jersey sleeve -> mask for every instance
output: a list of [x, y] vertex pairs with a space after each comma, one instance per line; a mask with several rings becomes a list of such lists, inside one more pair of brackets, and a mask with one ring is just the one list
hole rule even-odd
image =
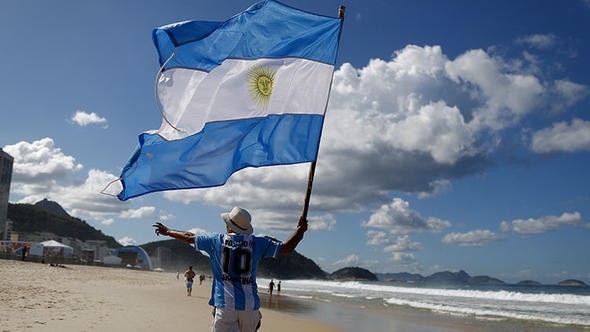
[[212, 250], [213, 246], [214, 236], [206, 235], [202, 235], [200, 236], [195, 236], [195, 240], [194, 244], [195, 246], [195, 250], [198, 251], [202, 250], [208, 253]]
[[268, 237], [257, 237], [256, 239], [257, 243], [257, 247], [259, 247], [264, 248], [262, 257], [278, 257], [280, 250], [282, 246], [282, 242], [276, 240]]

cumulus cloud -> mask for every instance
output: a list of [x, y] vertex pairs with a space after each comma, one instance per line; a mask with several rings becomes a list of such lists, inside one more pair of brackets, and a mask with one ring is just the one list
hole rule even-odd
[[309, 228], [310, 230], [319, 231], [331, 231], [336, 224], [336, 220], [332, 214], [324, 214], [326, 215], [314, 216], [308, 218], [309, 224]]
[[528, 46], [532, 48], [543, 50], [549, 49], [555, 46], [557, 41], [557, 36], [553, 34], [534, 34], [528, 36], [517, 39], [517, 42]]
[[570, 225], [590, 228], [590, 223], [583, 221], [581, 214], [578, 212], [565, 212], [559, 216], [545, 216], [535, 219], [536, 218], [520, 219], [516, 219], [510, 222], [506, 221], [501, 222], [500, 226], [503, 231], [511, 231], [522, 234], [537, 234], [546, 232], [556, 230], [562, 225]]
[[388, 246], [383, 249], [384, 252], [396, 253], [403, 252], [414, 251], [422, 249], [422, 245], [420, 243], [411, 241], [408, 235], [403, 235], [405, 236], [398, 237], [394, 243]]
[[196, 235], [206, 235], [210, 233], [205, 230], [200, 228], [191, 228], [193, 229], [189, 229], [188, 231]]
[[104, 129], [108, 128], [108, 122], [106, 118], [101, 117], [94, 112], [90, 113], [83, 111], [78, 110], [74, 113], [70, 119], [74, 123], [83, 127], [96, 124], [101, 125]]
[[390, 240], [388, 235], [387, 234], [387, 233], [380, 231], [370, 230], [366, 233], [369, 239], [367, 242], [368, 245], [380, 245], [389, 243]]
[[[310, 210], [317, 213], [354, 212], [364, 211], [369, 206], [381, 201], [392, 192], [416, 193], [421, 198], [427, 198], [448, 189], [452, 180], [485, 171], [492, 163], [491, 154], [497, 147], [504, 129], [516, 125], [523, 119], [539, 110], [550, 111], [555, 104], [569, 107], [579, 101], [586, 87], [566, 80], [548, 81], [530, 71], [517, 64], [530, 59], [504, 59], [484, 50], [469, 50], [453, 59], [447, 57], [440, 46], [423, 46], [409, 45], [393, 53], [391, 60], [373, 59], [364, 67], [356, 68], [347, 62], [335, 71], [329, 106], [327, 112], [319, 155]], [[187, 203], [195, 201], [230, 208], [235, 205], [246, 206], [256, 211], [255, 226], [263, 229], [292, 230], [303, 202], [309, 164], [246, 169], [234, 174], [224, 187], [170, 192], [164, 194], [167, 199]], [[442, 224], [433, 219], [432, 224]]]
[[155, 207], [140, 207], [136, 209], [129, 209], [130, 203], [119, 201], [101, 193], [105, 185], [117, 177], [110, 173], [95, 169], [91, 169], [85, 174], [79, 173], [84, 167], [72, 156], [68, 155], [55, 145], [54, 139], [44, 138], [33, 142], [21, 142], [3, 147], [5, 151], [14, 157], [13, 172], [11, 187], [11, 192], [19, 197], [18, 202], [33, 204], [45, 198], [55, 201], [67, 210], [70, 215], [85, 219], [92, 219], [105, 225], [114, 224], [114, 217], [121, 215], [125, 218], [148, 218], [155, 214]]
[[115, 222], [114, 219], [110, 218], [106, 219], [99, 219], [98, 221], [102, 224], [108, 226], [114, 223]]
[[137, 209], [131, 209], [121, 212], [120, 216], [121, 218], [130, 219], [146, 219], [153, 218], [154, 215], [156, 211], [156, 208], [152, 206], [144, 206]]
[[555, 93], [557, 94], [558, 98], [556, 98], [559, 103], [553, 107], [557, 109], [563, 111], [575, 104], [582, 99], [587, 97], [590, 93], [590, 90], [588, 86], [569, 81], [570, 80], [556, 80], [553, 84]]
[[344, 258], [333, 263], [332, 262], [332, 266], [337, 267], [343, 267], [358, 266], [360, 260], [359, 256], [355, 254], [351, 254]]
[[524, 73], [504, 72], [503, 68], [508, 66], [503, 60], [491, 57], [488, 53], [480, 49], [467, 52], [451, 62], [446, 63], [446, 69], [451, 79], [458, 84], [464, 84], [474, 99], [481, 101], [481, 106], [473, 108], [473, 119], [469, 125], [471, 129], [478, 132], [488, 129], [497, 131], [516, 123], [523, 117], [539, 107], [541, 98], [546, 91], [543, 85], [536, 76]]
[[[56, 147], [53, 139], [47, 137], [36, 141], [30, 142], [21, 141], [13, 145], [7, 145], [2, 149], [14, 158], [12, 181], [17, 184], [16, 191], [22, 190], [25, 194], [29, 190], [34, 191], [35, 189], [48, 188], [57, 180], [67, 178], [84, 167], [81, 164], [77, 163], [74, 157], [64, 154], [60, 149]], [[18, 187], [19, 184], [32, 186], [24, 186]]]
[[390, 204], [384, 204], [371, 215], [369, 220], [362, 222], [362, 226], [388, 230], [391, 234], [405, 234], [417, 232], [440, 232], [446, 228], [450, 227], [451, 223], [435, 217], [423, 217], [415, 211], [411, 209], [409, 203], [399, 198], [394, 198]]
[[464, 233], [449, 233], [443, 237], [442, 242], [451, 245], [474, 247], [478, 247], [483, 246], [488, 244], [506, 239], [508, 237], [504, 234], [498, 234], [493, 232], [489, 230], [475, 230]]
[[127, 236], [117, 240], [120, 244], [124, 246], [131, 245], [136, 245], [137, 243], [137, 241], [130, 237]]
[[401, 265], [411, 265], [415, 263], [416, 263], [416, 259], [413, 253], [401, 252], [393, 252], [392, 255], [391, 260]]
[[328, 269], [333, 271], [341, 268], [348, 267], [362, 267], [370, 270], [374, 270], [374, 268], [380, 263], [376, 260], [364, 260], [360, 258], [357, 254], [351, 254], [344, 258], [336, 261], [328, 265]]
[[532, 137], [531, 146], [532, 150], [538, 153], [571, 152], [587, 150], [590, 150], [590, 121], [586, 121], [579, 119], [573, 119], [571, 123], [563, 122], [555, 123], [552, 127], [542, 129], [534, 133]]

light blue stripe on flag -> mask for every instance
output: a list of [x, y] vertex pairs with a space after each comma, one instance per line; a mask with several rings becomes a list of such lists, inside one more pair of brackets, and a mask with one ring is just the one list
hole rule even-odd
[[[165, 26], [154, 30], [153, 39], [160, 55], [161, 65], [176, 51], [174, 58], [168, 63], [164, 69], [179, 67], [210, 71], [227, 58], [244, 59], [297, 57], [331, 64], [335, 63], [342, 20], [300, 11], [274, 1], [268, 0], [255, 4], [242, 13], [224, 22], [197, 22], [189, 21]], [[193, 55], [199, 53], [199, 58]]]
[[256, 167], [280, 164], [289, 164], [313, 161], [316, 157], [318, 145], [309, 142], [318, 142], [324, 117], [317, 115], [283, 115], [232, 121], [208, 123], [202, 131], [185, 139], [166, 141], [156, 134], [143, 133], [140, 137], [140, 145], [128, 163], [122, 174], [124, 188], [118, 198], [124, 200], [150, 192], [177, 189], [219, 186], [224, 184], [235, 171], [248, 167]]
[[121, 201], [155, 191], [222, 186], [233, 173], [243, 168], [308, 162], [316, 160], [337, 49], [342, 20], [300, 11], [272, 0], [267, 0], [256, 4], [225, 22], [182, 22], [156, 29], [152, 35], [162, 64], [168, 61], [158, 81], [158, 99], [165, 117], [159, 130], [142, 133], [139, 138], [139, 145], [122, 171], [121, 178], [123, 189], [118, 196]]

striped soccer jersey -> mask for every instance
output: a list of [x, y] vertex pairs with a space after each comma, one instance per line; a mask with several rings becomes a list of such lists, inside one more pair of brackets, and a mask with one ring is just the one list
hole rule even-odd
[[229, 234], [217, 234], [195, 237], [195, 244], [196, 250], [203, 250], [209, 254], [213, 277], [213, 283], [211, 297], [209, 304], [216, 307], [225, 308], [233, 310], [257, 310], [260, 306], [260, 300], [257, 292], [256, 275], [258, 264], [263, 257], [274, 257], [278, 256], [282, 243], [278, 242], [266, 237], [257, 237], [253, 235], [240, 235], [231, 233]]

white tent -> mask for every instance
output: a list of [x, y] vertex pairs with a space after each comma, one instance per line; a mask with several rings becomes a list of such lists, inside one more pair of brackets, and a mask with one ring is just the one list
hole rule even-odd
[[44, 256], [52, 257], [69, 257], [73, 256], [74, 249], [71, 247], [56, 241], [52, 240], [41, 242], [41, 244], [43, 247], [43, 252]]

